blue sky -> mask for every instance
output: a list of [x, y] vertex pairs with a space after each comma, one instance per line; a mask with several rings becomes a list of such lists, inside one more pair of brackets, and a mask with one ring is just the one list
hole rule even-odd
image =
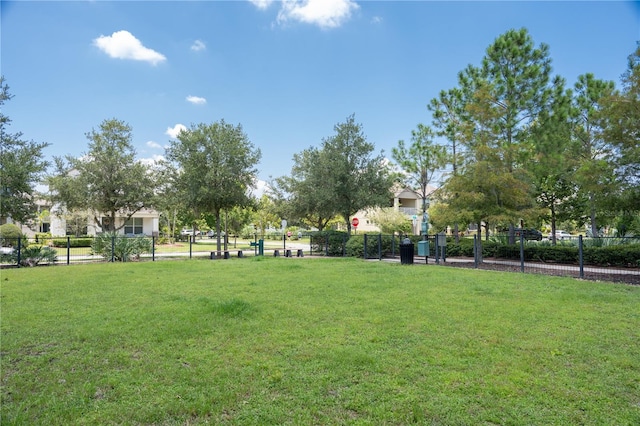
[[48, 159], [56, 155], [80, 155], [88, 149], [85, 134], [106, 119], [119, 118], [133, 127], [133, 143], [140, 159], [159, 158], [170, 140], [172, 130], [202, 122], [209, 123], [222, 119], [234, 124], [241, 123], [252, 142], [263, 151], [258, 173], [262, 180], [289, 174], [293, 155], [333, 134], [333, 126], [353, 113], [370, 141], [387, 155], [400, 139], [408, 140], [417, 123], [431, 124], [426, 104], [441, 91], [456, 86], [456, 74], [468, 64], [479, 65], [486, 48], [504, 31], [526, 27], [537, 44], [549, 44], [554, 72], [572, 84], [580, 74], [591, 72], [601, 79], [618, 81], [640, 36], [640, 2], [469, 2], [321, 0], [285, 1], [257, 0], [253, 1], [196, 1], [192, 2], [96, 1], [1, 2], [1, 70], [15, 98], [5, 104], [3, 113], [12, 119], [11, 132], [23, 131], [24, 138], [52, 144], [44, 151]]

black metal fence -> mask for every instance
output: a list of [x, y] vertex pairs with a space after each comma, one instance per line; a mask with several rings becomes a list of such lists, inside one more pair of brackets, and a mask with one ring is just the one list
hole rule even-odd
[[[300, 257], [304, 255], [350, 257], [384, 260], [399, 260], [404, 239], [409, 238], [414, 247], [415, 264], [431, 264], [556, 275], [640, 284], [640, 238], [589, 238], [577, 237], [552, 243], [548, 241], [528, 241], [522, 237], [514, 244], [509, 244], [505, 237], [495, 237], [488, 241], [480, 241], [475, 238], [462, 238], [457, 242], [451, 237], [446, 238], [442, 235], [400, 237], [396, 235], [364, 234], [349, 236], [345, 233], [332, 231], [313, 234], [300, 240], [284, 236], [267, 241], [259, 240], [257, 234], [250, 239], [241, 239], [230, 235], [218, 251], [216, 239], [190, 237], [185, 241], [171, 241], [156, 237], [116, 236], [104, 234], [96, 237], [28, 238], [0, 240], [0, 265], [6, 267], [101, 262], [157, 261], [162, 259], [195, 258], [217, 259], [258, 255]], [[427, 249], [427, 255], [418, 252]]]
[[[554, 242], [546, 240], [541, 241], [527, 240], [522, 236], [513, 244], [509, 244], [506, 236], [495, 237], [488, 241], [479, 241], [477, 237], [456, 239], [439, 234], [426, 236], [428, 249], [426, 255], [418, 253], [417, 248], [423, 237], [409, 236], [414, 248], [415, 263], [431, 263], [450, 266], [567, 276], [586, 279], [626, 282], [640, 285], [640, 237], [611, 237], [589, 238], [578, 236]], [[400, 245], [405, 237], [379, 234], [371, 234], [349, 237], [340, 233], [311, 237], [310, 252], [322, 256], [352, 256], [366, 259], [397, 260], [400, 256]]]

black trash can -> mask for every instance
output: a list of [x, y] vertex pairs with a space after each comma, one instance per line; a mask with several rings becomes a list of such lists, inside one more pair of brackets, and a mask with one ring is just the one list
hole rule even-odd
[[400, 245], [400, 254], [401, 264], [408, 265], [414, 263], [414, 245], [409, 239], [405, 239]]

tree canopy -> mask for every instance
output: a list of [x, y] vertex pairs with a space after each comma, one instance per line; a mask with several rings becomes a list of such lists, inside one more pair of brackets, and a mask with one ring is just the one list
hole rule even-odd
[[[98, 130], [93, 129], [85, 135], [89, 141], [88, 151], [78, 158], [70, 156], [55, 158], [56, 169], [54, 174], [47, 179], [52, 195], [53, 201], [59, 203], [69, 212], [86, 211], [93, 216], [94, 223], [104, 231], [115, 231], [125, 226], [125, 222], [141, 209], [153, 206], [155, 185], [152, 173], [146, 165], [136, 160], [136, 152], [132, 144], [132, 129], [126, 122], [114, 118], [105, 120], [99, 125]], [[116, 217], [124, 217], [124, 222], [117, 222]]]
[[199, 218], [202, 213], [210, 213], [214, 215], [216, 223], [217, 249], [221, 251], [221, 214], [222, 210], [250, 204], [249, 189], [254, 186], [257, 178], [256, 166], [261, 157], [261, 152], [252, 144], [240, 125], [235, 126], [221, 120], [210, 124], [201, 123], [179, 133], [176, 139], [171, 142], [166, 152], [166, 156], [171, 173], [172, 184], [178, 192], [180, 198], [186, 207], [194, 212], [194, 218]]
[[[24, 140], [22, 132], [10, 133], [7, 129], [11, 122], [10, 118], [0, 111], [0, 217], [5, 218], [9, 217], [20, 223], [25, 223], [35, 218], [37, 212], [35, 187], [41, 180], [45, 173], [49, 163], [43, 159], [43, 149], [50, 144]], [[0, 107], [13, 97], [9, 91], [9, 87], [5, 82], [4, 76], [0, 76]]]

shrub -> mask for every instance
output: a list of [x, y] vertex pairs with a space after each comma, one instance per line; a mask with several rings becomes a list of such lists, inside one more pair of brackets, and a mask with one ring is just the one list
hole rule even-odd
[[461, 238], [457, 244], [451, 240], [451, 242], [448, 238], [447, 243], [446, 254], [453, 257], [458, 256], [469, 257], [473, 257], [473, 244], [474, 240], [466, 238]]
[[12, 223], [8, 223], [0, 226], [0, 238], [7, 239], [17, 239], [21, 237], [22, 233], [19, 227]]
[[18, 240], [22, 237], [22, 241], [21, 245], [25, 247], [27, 246], [27, 239], [22, 233], [19, 227], [12, 223], [8, 223], [0, 226], [0, 246], [7, 247], [18, 247]]
[[52, 246], [61, 248], [62, 247], [67, 248], [67, 241], [69, 241], [69, 247], [73, 248], [76, 247], [92, 247], [92, 245], [94, 238], [90, 237], [82, 237], [80, 238], [72, 237], [68, 239], [66, 238], [57, 238], [52, 241]]
[[626, 245], [595, 247], [585, 247], [583, 252], [584, 258], [584, 263], [587, 264], [606, 266], [640, 267], [640, 244], [636, 244], [634, 245]]
[[152, 239], [145, 237], [129, 237], [119, 236], [113, 233], [104, 233], [95, 237], [91, 246], [93, 253], [100, 255], [106, 260], [111, 260], [124, 262], [138, 259], [142, 253], [147, 253], [151, 252], [152, 246]]
[[311, 234], [311, 248], [312, 252], [321, 253], [328, 253], [329, 256], [343, 256], [345, 249], [345, 245], [349, 239], [349, 236], [346, 232], [330, 230], [328, 231], [319, 231]]
[[46, 233], [38, 232], [40, 233], [35, 233], [35, 238], [36, 242], [43, 242], [47, 240], [50, 240], [52, 237], [51, 233]]
[[[36, 266], [41, 263], [53, 263], [57, 262], [57, 251], [47, 246], [36, 245], [32, 245], [21, 250], [20, 255], [20, 265], [22, 266], [31, 267]], [[15, 256], [17, 262], [17, 253], [12, 254]]]
[[[381, 243], [381, 247], [382, 255], [390, 255], [393, 251], [397, 256], [399, 253], [399, 245], [403, 239], [389, 235], [378, 236], [381, 234], [369, 234], [367, 237], [367, 258], [377, 258], [379, 255], [379, 243]], [[350, 238], [346, 245], [346, 255], [353, 257], [364, 257], [364, 235], [355, 235]]]

